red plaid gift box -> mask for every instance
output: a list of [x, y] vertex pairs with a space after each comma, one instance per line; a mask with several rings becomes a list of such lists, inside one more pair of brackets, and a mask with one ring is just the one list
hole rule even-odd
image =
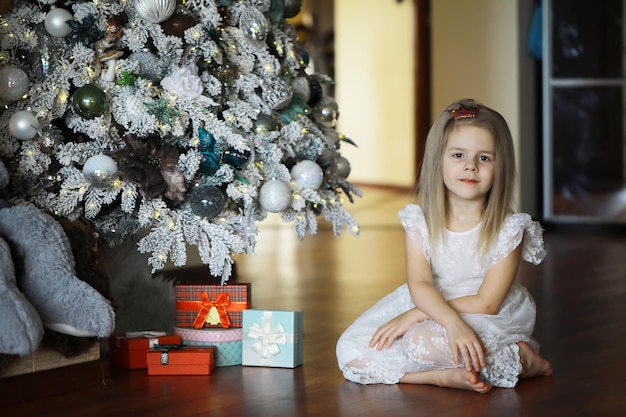
[[176, 285], [176, 327], [185, 328], [242, 328], [242, 311], [251, 307], [251, 294], [249, 282], [239, 284], [217, 285]]

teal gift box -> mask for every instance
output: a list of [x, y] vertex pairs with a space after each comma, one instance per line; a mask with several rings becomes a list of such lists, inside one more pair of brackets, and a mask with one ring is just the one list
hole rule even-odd
[[184, 345], [195, 347], [215, 347], [215, 367], [221, 367], [237, 365], [242, 365], [242, 328], [231, 328], [227, 329], [219, 328], [211, 329], [207, 328], [199, 329], [193, 329], [174, 327], [174, 334], [180, 336]]
[[294, 368], [303, 364], [303, 311], [285, 311], [248, 309], [243, 311], [242, 324], [243, 333], [242, 346], [242, 366], [256, 366]]

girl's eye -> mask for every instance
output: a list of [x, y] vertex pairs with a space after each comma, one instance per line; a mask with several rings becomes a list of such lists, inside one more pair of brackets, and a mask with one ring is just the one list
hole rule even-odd
[[482, 162], [487, 162], [491, 160], [491, 158], [489, 156], [483, 155], [479, 157]]
[[462, 155], [464, 154], [457, 152], [452, 154], [453, 158], [461, 158], [464, 156]]

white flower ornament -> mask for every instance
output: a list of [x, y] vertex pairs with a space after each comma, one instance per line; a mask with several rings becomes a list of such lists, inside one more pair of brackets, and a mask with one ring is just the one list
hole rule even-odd
[[163, 88], [177, 98], [186, 101], [193, 101], [208, 105], [214, 106], [218, 104], [207, 96], [202, 95], [204, 89], [202, 81], [198, 74], [198, 67], [194, 64], [176, 70], [169, 76], [164, 78], [160, 83]]

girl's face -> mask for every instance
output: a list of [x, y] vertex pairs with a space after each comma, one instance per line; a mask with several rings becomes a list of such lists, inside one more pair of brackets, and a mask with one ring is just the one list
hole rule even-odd
[[448, 201], [484, 201], [493, 184], [495, 168], [495, 140], [489, 131], [481, 127], [470, 125], [457, 125], [449, 132], [447, 144], [443, 158], [443, 172], [444, 182], [447, 192]]

